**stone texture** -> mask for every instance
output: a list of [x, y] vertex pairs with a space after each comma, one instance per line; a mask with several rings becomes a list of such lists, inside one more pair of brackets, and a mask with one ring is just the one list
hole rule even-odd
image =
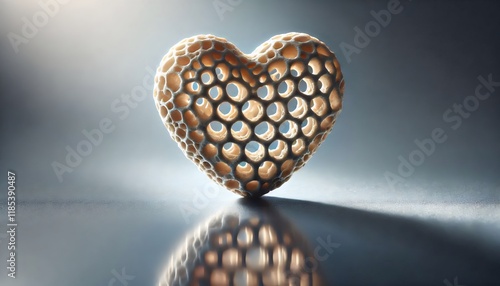
[[344, 86], [343, 76], [337, 58], [326, 45], [317, 39], [306, 34], [290, 33], [275, 36], [258, 47], [253, 53], [246, 55], [225, 39], [209, 35], [200, 35], [183, 40], [169, 50], [162, 60], [155, 78], [154, 99], [162, 121], [184, 154], [214, 181], [230, 190], [243, 196], [258, 197], [280, 186], [289, 179], [292, 174], [303, 166], [329, 134], [341, 109]]

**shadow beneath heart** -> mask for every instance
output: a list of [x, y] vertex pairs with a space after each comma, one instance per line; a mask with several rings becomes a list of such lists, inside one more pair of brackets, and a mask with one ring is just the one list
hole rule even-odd
[[[494, 230], [488, 235], [488, 227], [479, 223], [430, 221], [366, 211], [338, 206], [305, 201], [268, 197], [263, 200], [282, 215], [294, 223], [295, 227], [304, 234], [311, 245], [320, 269], [324, 270], [325, 278], [329, 285], [498, 285], [500, 278], [498, 268], [500, 261], [499, 242]], [[253, 203], [240, 200], [240, 204], [243, 208], [263, 204], [259, 202]]]

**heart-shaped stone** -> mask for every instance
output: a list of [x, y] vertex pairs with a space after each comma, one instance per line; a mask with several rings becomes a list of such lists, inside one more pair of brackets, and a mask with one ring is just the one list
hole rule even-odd
[[258, 47], [253, 53], [246, 55], [225, 39], [209, 35], [200, 35], [183, 40], [169, 50], [162, 60], [155, 78], [154, 96], [157, 109], [172, 138], [176, 141], [183, 152], [190, 159], [215, 182], [242, 196], [258, 197], [280, 186], [289, 179], [293, 172], [301, 168], [325, 139], [331, 130], [342, 105], [344, 83], [339, 63], [331, 50], [319, 40], [306, 34], [290, 33], [275, 36]]

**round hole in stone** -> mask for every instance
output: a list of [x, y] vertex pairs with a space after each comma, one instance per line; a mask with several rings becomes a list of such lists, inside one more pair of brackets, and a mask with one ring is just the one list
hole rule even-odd
[[160, 109], [160, 114], [162, 118], [165, 118], [167, 114], [167, 108], [165, 106], [161, 106]]
[[254, 180], [249, 182], [246, 184], [246, 189], [251, 192], [254, 192], [259, 190], [260, 188], [260, 184], [258, 180]]
[[238, 109], [233, 105], [228, 102], [222, 102], [218, 107], [217, 112], [220, 118], [224, 120], [225, 121], [231, 121], [235, 119], [238, 115]]
[[[171, 110], [170, 112], [170, 116], [171, 120], [176, 121], [181, 121], [182, 119], [182, 115], [180, 111], [176, 109], [175, 110]], [[168, 122], [168, 117], [167, 120]]]
[[174, 99], [174, 104], [175, 104], [177, 108], [183, 108], [189, 106], [190, 102], [191, 104], [191, 100], [190, 96], [184, 93], [182, 93], [177, 95], [176, 95]]
[[194, 70], [188, 70], [183, 73], [183, 78], [186, 80], [194, 79], [196, 74]]
[[311, 77], [304, 77], [304, 78], [300, 80], [298, 88], [300, 92], [306, 95], [311, 95], [313, 94], [315, 89], [314, 82]]
[[194, 130], [190, 132], [189, 133], [189, 137], [195, 142], [199, 144], [200, 143], [205, 139], [204, 133], [200, 130]]
[[293, 159], [289, 159], [282, 163], [281, 168], [280, 168], [282, 173], [281, 174], [282, 177], [285, 178], [289, 176], [293, 170], [295, 163]]
[[216, 142], [220, 142], [226, 139], [227, 134], [227, 130], [225, 126], [225, 125], [218, 121], [212, 121], [207, 127], [207, 133], [210, 138], [214, 141]]
[[276, 174], [277, 172], [277, 168], [275, 164], [273, 162], [269, 161], [264, 161], [260, 166], [258, 169], [258, 174], [261, 179], [265, 180], [269, 180], [273, 178]]
[[260, 74], [263, 70], [263, 67], [261, 66], [255, 66], [255, 63], [252, 64], [247, 67], [253, 66], [251, 67], [252, 69], [252, 73], [256, 76]]
[[164, 93], [163, 91], [159, 90], [157, 95], [158, 97], [158, 101], [164, 103], [169, 101], [172, 97], [172, 93], [168, 90], [167, 89]]
[[241, 83], [234, 81], [229, 83], [226, 87], [226, 91], [229, 97], [233, 100], [237, 102], [241, 102], [246, 99], [248, 92], [247, 94], [247, 90]]
[[332, 85], [332, 82], [331, 77], [329, 74], [325, 74], [320, 77], [318, 82], [318, 86], [321, 92], [325, 94], [329, 91]]
[[261, 55], [263, 56], [259, 57], [258, 61], [263, 64], [267, 63], [268, 59], [265, 55]]
[[231, 168], [226, 163], [222, 162], [217, 162], [214, 167], [215, 171], [219, 176], [223, 176], [227, 175], [231, 173]]
[[288, 44], [288, 45], [284, 47], [281, 51], [282, 56], [285, 58], [289, 59], [293, 59], [297, 57], [299, 53], [298, 49], [292, 44]]
[[186, 84], [186, 91], [191, 94], [197, 94], [201, 91], [201, 87], [199, 83], [195, 81], [191, 82]]
[[184, 120], [186, 123], [190, 128], [195, 128], [198, 126], [199, 122], [199, 121], [192, 111], [190, 110], [186, 110], [184, 114]]
[[203, 121], [210, 119], [213, 113], [213, 108], [209, 101], [206, 99], [201, 97], [196, 100], [196, 104], [194, 106], [194, 111], [197, 116]]
[[288, 86], [286, 82], [284, 81], [280, 83], [278, 87], [278, 92], [280, 95], [286, 92], [288, 88]]
[[295, 97], [290, 100], [289, 101], [287, 105], [289, 113], [295, 118], [299, 119], [303, 118], [306, 114], [308, 110], [307, 102], [303, 99], [299, 97]]
[[254, 170], [251, 164], [250, 164], [246, 162], [241, 162], [236, 166], [235, 173], [236, 177], [241, 180], [246, 181], [247, 181], [253, 178], [254, 174]]
[[232, 162], [238, 159], [240, 155], [241, 150], [239, 146], [236, 143], [230, 142], [223, 144], [222, 153], [223, 157]]
[[300, 138], [298, 138], [293, 142], [291, 147], [293, 154], [297, 156], [302, 155], [306, 148], [306, 145], [304, 139]]
[[242, 112], [246, 119], [247, 119], [252, 122], [257, 122], [263, 116], [264, 110], [261, 104], [258, 102], [254, 100], [249, 100], [244, 104], [242, 108]]
[[229, 83], [226, 88], [226, 91], [229, 96], [233, 98], [238, 96], [239, 90], [237, 85], [233, 83]]
[[282, 46], [283, 48], [283, 43], [281, 42], [276, 42], [273, 44], [273, 48], [277, 50], [281, 48]]
[[309, 145], [308, 148], [309, 153], [310, 151], [310, 155], [315, 152], [317, 148], [318, 148], [322, 141], [323, 136], [325, 133], [323, 135], [319, 134], [317, 134]]
[[181, 88], [182, 80], [180, 76], [176, 73], [168, 73], [166, 77], [166, 83], [168, 88], [173, 92], [177, 92]]
[[214, 77], [211, 71], [207, 70], [201, 73], [201, 82], [206, 85], [213, 83]]
[[288, 146], [284, 141], [280, 140], [274, 140], [269, 146], [269, 155], [274, 159], [279, 161], [282, 160], [287, 157], [288, 153]]
[[209, 89], [209, 94], [210, 98], [211, 98], [215, 101], [220, 100], [223, 96], [224, 94], [222, 88], [218, 86], [214, 86]]
[[280, 125], [279, 130], [279, 131], [285, 138], [290, 139], [294, 138], [297, 135], [298, 131], [298, 125], [294, 122], [290, 120], [286, 120]]
[[218, 64], [215, 70], [218, 80], [223, 82], [227, 80], [230, 75], [230, 71], [229, 67], [225, 64], [223, 63], [219, 63], [221, 64]]
[[308, 68], [309, 72], [315, 75], [319, 74], [320, 73], [322, 69], [322, 65], [321, 61], [317, 58], [313, 58], [309, 61], [308, 66]]
[[285, 115], [285, 109], [282, 103], [280, 102], [274, 102], [268, 106], [266, 111], [269, 118], [274, 121], [277, 122], [279, 122]]
[[227, 53], [225, 56], [225, 61], [229, 63], [229, 64], [233, 66], [237, 66], [239, 63], [236, 57], [231, 53]]
[[278, 89], [278, 93], [281, 97], [286, 98], [290, 96], [294, 90], [294, 84], [292, 80], [287, 79], [279, 84]]
[[326, 102], [322, 97], [318, 96], [319, 97], [315, 97], [311, 102], [311, 109], [315, 114], [319, 116], [323, 116], [327, 111], [327, 106]]
[[271, 85], [266, 85], [257, 89], [257, 93], [258, 97], [264, 100], [269, 100], [273, 99], [274, 95], [274, 87]]
[[318, 54], [325, 57], [329, 57], [333, 54], [329, 51], [329, 49], [323, 46], [318, 46], [317, 49]]
[[248, 139], [252, 134], [252, 131], [248, 124], [240, 120], [234, 123], [231, 127], [231, 134], [236, 140], [240, 141], [244, 141]]
[[308, 117], [307, 119], [302, 122], [301, 126], [302, 132], [305, 136], [310, 137], [311, 137], [314, 135], [317, 128], [317, 124], [316, 120], [312, 117]]
[[212, 56], [209, 54], [208, 53], [204, 54], [201, 58], [201, 62], [204, 66], [208, 67], [212, 67], [214, 64]]
[[184, 57], [181, 57], [177, 58], [177, 63], [182, 66], [185, 66], [189, 64], [190, 60], [188, 57], [182, 56]]
[[321, 130], [325, 131], [326, 130], [330, 129], [333, 126], [335, 119], [334, 115], [330, 115], [323, 119], [320, 125]]
[[329, 100], [330, 106], [333, 111], [339, 111], [342, 105], [341, 99], [338, 92], [336, 88], [334, 88], [330, 94], [329, 96]]
[[275, 133], [275, 129], [269, 122], [265, 121], [264, 121], [260, 123], [255, 127], [254, 132], [260, 140], [269, 141], [274, 138]]
[[265, 154], [265, 150], [264, 146], [256, 141], [251, 141], [245, 145], [245, 153], [249, 160], [253, 162], [259, 162], [264, 158]]
[[277, 60], [268, 65], [268, 72], [270, 76], [273, 81], [277, 81], [281, 80], [284, 76], [287, 70], [287, 63], [283, 60]]
[[290, 74], [295, 77], [300, 77], [303, 73], [305, 69], [305, 67], [303, 63], [301, 62], [293, 62], [290, 68]]
[[325, 61], [325, 67], [329, 73], [333, 75], [335, 71], [335, 69], [333, 63], [331, 61], [327, 61], [326, 63]]

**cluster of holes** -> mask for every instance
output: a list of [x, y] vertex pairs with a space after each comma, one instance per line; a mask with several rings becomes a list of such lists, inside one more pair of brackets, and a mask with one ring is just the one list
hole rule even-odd
[[251, 216], [244, 220], [238, 215], [229, 213], [215, 218], [208, 223], [208, 227], [197, 232], [195, 236], [188, 238], [181, 252], [177, 257], [173, 257], [163, 278], [159, 285], [163, 286], [170, 285], [239, 285], [254, 286], [261, 285], [265, 286], [284, 285], [320, 285], [320, 277], [317, 271], [306, 269], [307, 257], [312, 255], [300, 236], [292, 235], [288, 222], [274, 219], [272, 221], [258, 216]]
[[164, 59], [156, 77], [155, 98], [161, 116], [174, 139], [191, 159], [215, 181], [243, 195], [260, 195], [280, 186], [296, 170], [302, 167], [332, 128], [337, 113], [340, 109], [343, 90], [343, 81], [338, 61], [323, 43], [307, 35], [291, 33], [279, 36], [265, 43], [249, 56], [245, 56], [231, 44], [224, 40], [213, 36], [200, 36], [185, 40], [172, 49]]

